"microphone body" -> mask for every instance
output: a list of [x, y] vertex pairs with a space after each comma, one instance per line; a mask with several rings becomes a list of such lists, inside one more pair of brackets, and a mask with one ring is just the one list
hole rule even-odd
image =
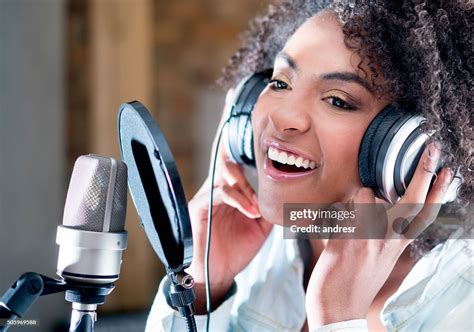
[[125, 163], [114, 159], [94, 155], [80, 156], [76, 161], [70, 182], [63, 215], [63, 224], [58, 226], [56, 239], [59, 249], [57, 268], [57, 274], [67, 282], [71, 287], [66, 293], [66, 300], [72, 303], [72, 310], [70, 331], [93, 331], [93, 325], [97, 317], [95, 312], [97, 305], [105, 302], [105, 298], [114, 288], [113, 282], [118, 281], [123, 251], [127, 246], [128, 234], [124, 229], [127, 200], [127, 168]]
[[75, 164], [68, 191], [63, 218], [63, 225], [58, 226], [56, 241], [60, 248], [57, 267], [57, 274], [67, 280], [84, 283], [97, 284], [106, 284], [118, 280], [120, 270], [122, 251], [126, 249], [128, 236], [124, 229], [126, 209], [127, 189], [127, 169], [125, 163], [114, 159], [92, 155], [78, 157]]
[[57, 229], [57, 236], [56, 240], [60, 247], [57, 269], [57, 273], [65, 279], [79, 282], [97, 284], [105, 284], [115, 282], [119, 277], [123, 249], [124, 251], [127, 246], [127, 231], [116, 233], [107, 233], [78, 230], [60, 225]]

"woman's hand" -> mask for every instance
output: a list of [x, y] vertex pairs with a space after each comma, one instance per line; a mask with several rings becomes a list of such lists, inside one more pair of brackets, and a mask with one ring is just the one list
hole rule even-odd
[[[271, 224], [262, 219], [259, 211], [257, 197], [244, 175], [242, 166], [233, 163], [227, 154], [225, 143], [221, 140], [217, 157], [213, 195], [211, 243], [209, 263], [212, 309], [221, 303], [225, 294], [231, 286], [236, 275], [243, 270], [257, 253], [272, 228]], [[187, 271], [195, 280], [196, 301], [195, 305], [197, 313], [205, 313], [205, 281], [204, 266], [208, 219], [208, 212], [211, 184], [210, 174], [200, 189], [189, 203], [189, 209], [192, 226], [194, 251], [192, 264]], [[231, 90], [227, 95], [226, 104], [230, 101]], [[225, 121], [224, 114], [218, 132]], [[217, 135], [213, 147], [213, 153], [217, 142]]]
[[[452, 172], [448, 169], [442, 169], [430, 191], [430, 184], [439, 159], [440, 152], [435, 144], [430, 144], [425, 150], [416, 170], [413, 178], [405, 194], [401, 200], [386, 212], [387, 219], [386, 236], [382, 239], [373, 239], [369, 237], [354, 239], [330, 239], [319, 258], [311, 276], [307, 291], [306, 306], [309, 327], [313, 328], [335, 322], [353, 319], [366, 318], [369, 308], [377, 294], [388, 278], [400, 256], [409, 244], [428, 226], [433, 222], [437, 215], [443, 199], [452, 178]], [[353, 199], [353, 203], [364, 203], [375, 204], [375, 198], [373, 192], [367, 188], [362, 188]], [[409, 221], [408, 232], [396, 232], [398, 222], [404, 219]], [[371, 217], [357, 220], [367, 229], [366, 223]]]

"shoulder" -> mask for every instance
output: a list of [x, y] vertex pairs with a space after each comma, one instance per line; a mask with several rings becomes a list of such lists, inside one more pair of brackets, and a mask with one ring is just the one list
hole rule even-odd
[[462, 230], [458, 230], [451, 235], [449, 239], [442, 244], [434, 248], [429, 254], [426, 260], [432, 263], [436, 263], [435, 275], [438, 276], [447, 283], [460, 277], [471, 284], [474, 284], [473, 266], [474, 264], [474, 239], [469, 234]]
[[474, 240], [468, 238], [461, 230], [453, 234], [449, 239], [434, 248], [418, 261], [402, 283], [399, 289], [387, 300], [381, 313], [381, 319], [389, 330], [395, 330], [406, 331], [411, 330], [428, 331], [441, 328], [448, 325], [455, 329], [464, 329], [468, 324], [471, 329], [472, 319], [470, 314], [474, 309], [474, 302], [472, 298], [474, 279]]

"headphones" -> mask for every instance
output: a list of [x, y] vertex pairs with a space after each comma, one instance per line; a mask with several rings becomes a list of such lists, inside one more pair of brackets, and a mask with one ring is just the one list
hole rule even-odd
[[[363, 137], [359, 150], [358, 163], [360, 178], [363, 185], [374, 190], [376, 196], [392, 204], [396, 203], [405, 192], [412, 177], [430, 134], [422, 132], [421, 127], [424, 119], [421, 115], [402, 111], [393, 105], [389, 105], [379, 112], [369, 125]], [[268, 69], [262, 72], [251, 75], [240, 81], [236, 87], [232, 102], [228, 104], [226, 111], [227, 124], [224, 130], [224, 142], [233, 161], [239, 164], [255, 167], [255, 159], [253, 145], [253, 133], [251, 121], [251, 115], [258, 98], [271, 79], [272, 70]], [[444, 199], [443, 203], [454, 201], [457, 195], [457, 190], [462, 181], [459, 171], [453, 178]]]

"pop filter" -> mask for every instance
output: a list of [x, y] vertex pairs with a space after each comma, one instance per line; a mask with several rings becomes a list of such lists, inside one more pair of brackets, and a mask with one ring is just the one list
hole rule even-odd
[[119, 141], [122, 157], [128, 167], [128, 185], [143, 228], [154, 250], [167, 269], [167, 274], [181, 272], [191, 264], [193, 250], [192, 245], [192, 235], [187, 203], [175, 162], [166, 140], [162, 132], [147, 109], [137, 100], [120, 106], [118, 118], [118, 125]]

